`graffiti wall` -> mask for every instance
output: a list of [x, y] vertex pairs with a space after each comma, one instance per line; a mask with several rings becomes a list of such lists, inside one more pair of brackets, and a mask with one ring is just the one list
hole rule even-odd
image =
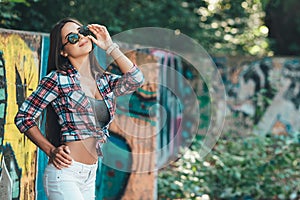
[[[243, 57], [233, 61], [231, 58], [216, 59], [216, 63], [223, 73], [223, 76], [228, 96], [228, 112], [230, 116], [235, 116], [234, 120], [239, 119], [243, 126], [250, 128], [247, 130], [259, 134], [271, 134], [284, 135], [298, 133], [300, 130], [300, 111], [299, 107], [300, 97], [300, 58], [277, 57], [275, 58], [266, 58], [255, 60], [245, 60]], [[230, 118], [227, 127], [234, 126], [238, 126], [230, 123]]]
[[[183, 96], [192, 91], [185, 91], [179, 79], [174, 79], [173, 75], [167, 72], [167, 67], [173, 68], [184, 76], [189, 82], [200, 99], [200, 112], [205, 111], [207, 115], [201, 113], [201, 128], [205, 129], [209, 122], [209, 95], [205, 89], [205, 84], [201, 79], [201, 75], [196, 73], [193, 68], [176, 56], [169, 53], [154, 51], [143, 51], [127, 55], [140, 66], [145, 75], [145, 84], [132, 95], [123, 97], [118, 99], [117, 116], [110, 129], [111, 137], [108, 144], [103, 149], [108, 158], [112, 158], [101, 163], [98, 170], [96, 188], [98, 199], [155, 199], [156, 173], [157, 166], [163, 166], [168, 159], [178, 153], [180, 146], [190, 134], [180, 130], [195, 129], [189, 121], [183, 124], [182, 119], [182, 112], [178, 98], [167, 89], [156, 83], [169, 85], [182, 92]], [[42, 183], [42, 174], [48, 158], [15, 127], [13, 119], [18, 109], [24, 100], [36, 87], [40, 78], [45, 75], [49, 42], [49, 38], [47, 34], [16, 31], [0, 29], [0, 173], [0, 199], [20, 199], [24, 200], [45, 199]], [[258, 59], [221, 57], [214, 60], [222, 76], [226, 88], [228, 116], [224, 130], [239, 134], [246, 134], [245, 130], [259, 134], [271, 133], [282, 135], [292, 134], [300, 131], [300, 58], [266, 58]], [[157, 117], [162, 106], [166, 114], [165, 124], [161, 124]], [[106, 59], [105, 52], [98, 51], [97, 56], [104, 64]], [[118, 73], [116, 66], [112, 63], [107, 70]], [[165, 146], [169, 146], [158, 154], [155, 152]], [[241, 129], [241, 124], [248, 129]], [[43, 132], [43, 124], [41, 120], [41, 128]], [[181, 137], [174, 138], [178, 133]]]
[[20, 134], [14, 123], [14, 117], [19, 107], [24, 100], [37, 86], [39, 78], [41, 47], [42, 36], [28, 33], [3, 31], [2, 29], [0, 40], [1, 62], [1, 135], [1, 160], [2, 166], [5, 165], [1, 173], [5, 173], [9, 172], [9, 182], [1, 182], [1, 185], [11, 186], [11, 188], [6, 188], [12, 193], [7, 195], [14, 199], [33, 199], [35, 194], [30, 191], [35, 191], [35, 180], [37, 165], [37, 150], [35, 146], [24, 137], [24, 135]]
[[[46, 75], [46, 67], [49, 45], [49, 39], [48, 34], [37, 33], [0, 29], [0, 76], [1, 80], [0, 89], [0, 164], [0, 199], [29, 200], [35, 199], [44, 200], [46, 199], [42, 183], [42, 177], [44, 169], [48, 161], [47, 156], [35, 146], [32, 142], [19, 132], [14, 123], [14, 117], [25, 98], [29, 96], [37, 86], [40, 78]], [[153, 137], [150, 141], [144, 138], [142, 142], [133, 140], [127, 137], [124, 130], [118, 126], [126, 125], [132, 119], [136, 119], [135, 124], [143, 124], [149, 135], [155, 135], [150, 132], [155, 132], [154, 117], [147, 114], [147, 110], [156, 100], [156, 88], [147, 83], [144, 87], [130, 96], [130, 102], [127, 107], [118, 106], [116, 119], [122, 119], [122, 123], [116, 123], [112, 124], [111, 135], [109, 142], [103, 147], [107, 158], [112, 158], [109, 163], [105, 160], [99, 163], [99, 167], [97, 172], [96, 189], [97, 199], [129, 199], [133, 196], [139, 198], [146, 195], [148, 199], [153, 199], [155, 195], [155, 173], [140, 173], [141, 169], [148, 172], [152, 170], [156, 159], [154, 154], [146, 160], [142, 160], [132, 157], [131, 152], [138, 153], [145, 150], [143, 147], [154, 153], [156, 137]], [[95, 53], [101, 65], [105, 67], [106, 61], [106, 53], [96, 48]], [[130, 53], [130, 59], [137, 63], [147, 62], [142, 55], [139, 56], [135, 53]], [[107, 70], [118, 73], [116, 70], [117, 66], [112, 63]], [[146, 133], [145, 128], [133, 130], [134, 134]], [[44, 122], [41, 117], [39, 121], [41, 130], [44, 134]], [[147, 77], [148, 82], [155, 82], [152, 76]], [[125, 96], [118, 101], [127, 101], [129, 97]], [[132, 132], [133, 127], [125, 126]], [[148, 68], [148, 71], [154, 72], [153, 69]], [[151, 74], [147, 72], [143, 69], [145, 74]], [[138, 174], [133, 172], [138, 170]], [[147, 161], [148, 165], [144, 165]]]

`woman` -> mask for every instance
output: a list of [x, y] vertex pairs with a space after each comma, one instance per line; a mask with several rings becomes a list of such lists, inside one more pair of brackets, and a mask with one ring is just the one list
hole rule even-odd
[[[115, 110], [115, 96], [127, 94], [136, 90], [143, 82], [143, 76], [140, 70], [119, 50], [118, 45], [113, 42], [105, 26], [94, 24], [86, 26], [71, 18], [66, 18], [56, 24], [50, 34], [50, 48], [48, 60], [48, 75], [41, 80], [37, 88], [25, 101], [20, 108], [15, 118], [15, 123], [19, 130], [23, 133], [42, 150], [49, 156], [49, 163], [45, 170], [44, 177], [44, 186], [48, 200], [71, 199], [95, 199], [95, 182], [98, 157], [102, 157], [101, 146], [106, 140], [108, 133], [108, 127], [112, 120]], [[104, 71], [99, 65], [93, 53], [93, 45], [100, 47], [115, 60], [123, 74], [121, 77]], [[37, 125], [36, 120], [45, 108], [47, 108], [47, 137], [44, 137]], [[59, 123], [59, 131], [53, 125], [53, 120]]]

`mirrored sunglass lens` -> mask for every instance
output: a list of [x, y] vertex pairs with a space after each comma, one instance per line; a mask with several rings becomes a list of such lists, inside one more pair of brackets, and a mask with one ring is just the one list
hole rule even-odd
[[79, 41], [79, 37], [78, 34], [70, 34], [68, 37], [68, 41], [72, 44], [74, 44]]
[[86, 25], [84, 25], [80, 27], [79, 33], [85, 36], [92, 34], [91, 33]]

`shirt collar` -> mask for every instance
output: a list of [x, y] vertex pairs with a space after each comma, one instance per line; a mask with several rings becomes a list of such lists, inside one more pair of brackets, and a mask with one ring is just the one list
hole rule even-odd
[[80, 75], [79, 74], [77, 70], [72, 64], [68, 64], [67, 67], [67, 72], [71, 77], [76, 76]]

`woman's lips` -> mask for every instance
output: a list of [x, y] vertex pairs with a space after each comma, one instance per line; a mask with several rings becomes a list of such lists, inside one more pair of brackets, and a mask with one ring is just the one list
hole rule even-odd
[[81, 47], [88, 43], [88, 41], [85, 41], [81, 43], [80, 42], [79, 47]]

